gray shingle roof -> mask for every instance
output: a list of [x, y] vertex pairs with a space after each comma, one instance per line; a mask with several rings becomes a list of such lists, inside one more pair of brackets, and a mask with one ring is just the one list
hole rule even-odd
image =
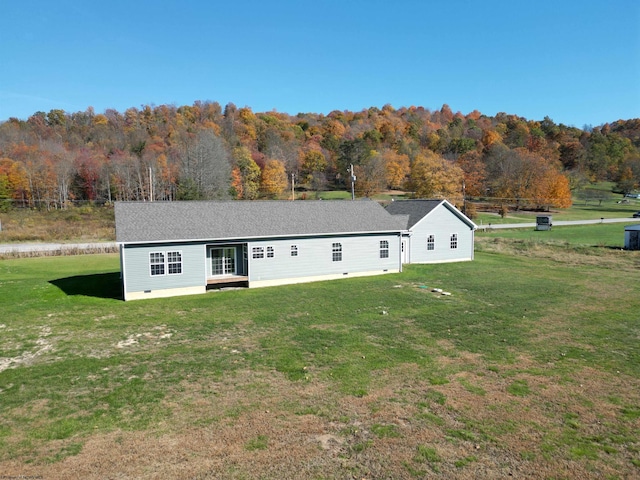
[[400, 200], [391, 202], [386, 209], [391, 215], [408, 215], [408, 222], [404, 227], [408, 229], [414, 226], [419, 221], [435, 208], [443, 202], [443, 200]]
[[408, 222], [404, 224], [406, 229], [410, 229], [432, 211], [441, 204], [468, 225], [471, 229], [475, 229], [476, 225], [467, 217], [446, 200], [428, 200], [419, 199], [415, 200], [401, 200], [392, 202], [387, 206], [386, 210], [391, 214], [399, 217], [403, 215], [408, 217]]
[[391, 215], [376, 202], [368, 200], [354, 201], [187, 201], [167, 202], [115, 202], [116, 240], [120, 243], [137, 243], [165, 241], [230, 239], [237, 238], [254, 238], [280, 236], [300, 236], [330, 234], [402, 231], [406, 223], [402, 218]]

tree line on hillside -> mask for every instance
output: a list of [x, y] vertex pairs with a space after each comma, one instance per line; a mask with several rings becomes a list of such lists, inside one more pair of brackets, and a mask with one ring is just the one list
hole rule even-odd
[[112, 109], [96, 114], [93, 108], [71, 114], [62, 110], [38, 112], [25, 121], [13, 118], [0, 123], [0, 198], [18, 205], [42, 208], [64, 208], [76, 201], [159, 200], [285, 198], [292, 185], [312, 191], [351, 188], [351, 166], [356, 178], [355, 189], [357, 196], [370, 196], [386, 189], [402, 189], [419, 198], [446, 198], [459, 203], [463, 196], [523, 208], [568, 207], [571, 203], [571, 193], [593, 181], [614, 180], [622, 193], [631, 191], [640, 185], [640, 119], [623, 120], [591, 129], [580, 129], [555, 123], [548, 117], [539, 122], [503, 113], [490, 117], [475, 111], [466, 115], [455, 113], [446, 105], [436, 112], [421, 107], [397, 108], [387, 105], [358, 111], [334, 111], [328, 114], [302, 113], [294, 116], [274, 111], [260, 113], [228, 103], [223, 109], [217, 102], [195, 102], [192, 106], [148, 105], [119, 112]]

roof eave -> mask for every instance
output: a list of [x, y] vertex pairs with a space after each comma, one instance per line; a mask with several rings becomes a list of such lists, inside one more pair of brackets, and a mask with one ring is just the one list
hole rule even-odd
[[346, 232], [315, 233], [309, 234], [286, 234], [278, 235], [244, 236], [222, 237], [214, 238], [210, 237], [204, 238], [194, 238], [150, 240], [116, 241], [116, 245], [133, 245], [152, 244], [175, 243], [193, 243], [216, 242], [247, 240], [263, 240], [271, 238], [296, 238], [325, 237], [330, 236], [334, 237], [343, 236], [366, 235], [377, 234], [403, 234], [407, 229], [391, 229], [387, 230], [376, 230], [368, 231]]

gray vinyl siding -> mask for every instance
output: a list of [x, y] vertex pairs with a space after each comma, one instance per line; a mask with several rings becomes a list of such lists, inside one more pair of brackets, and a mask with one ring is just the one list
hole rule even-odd
[[[473, 244], [474, 232], [467, 224], [441, 204], [411, 228], [410, 247], [410, 263], [429, 263], [468, 260], [473, 260]], [[431, 251], [427, 251], [427, 239], [429, 235], [434, 235], [435, 241], [435, 248]], [[450, 238], [453, 233], [457, 234], [457, 249], [450, 249]]]
[[[286, 239], [253, 241], [249, 242], [249, 281], [259, 281], [307, 277], [326, 275], [389, 270], [396, 270], [400, 269], [399, 242], [399, 235], [379, 235]], [[332, 255], [333, 251], [332, 247], [333, 243], [342, 243], [342, 261], [332, 261]], [[389, 258], [380, 258], [380, 240], [385, 240], [389, 242]], [[265, 258], [253, 259], [251, 253], [252, 247], [264, 246]], [[274, 248], [274, 257], [268, 259], [266, 255], [268, 245]], [[291, 257], [291, 245], [297, 245], [299, 255]]]
[[[205, 247], [201, 244], [155, 244], [153, 245], [128, 245], [123, 248], [124, 259], [123, 263], [126, 276], [126, 292], [138, 292], [187, 287], [200, 286], [205, 285]], [[150, 272], [150, 265], [149, 254], [153, 252], [174, 252], [179, 250], [182, 254], [182, 274], [168, 274], [152, 276]]]

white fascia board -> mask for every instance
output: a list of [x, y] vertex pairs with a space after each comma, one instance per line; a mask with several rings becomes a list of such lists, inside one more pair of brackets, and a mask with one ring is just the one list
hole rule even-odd
[[266, 240], [274, 238], [297, 238], [320, 237], [339, 237], [378, 234], [402, 234], [406, 231], [402, 229], [394, 229], [392, 230], [381, 230], [357, 232], [324, 233], [304, 234], [289, 234], [277, 235], [255, 236], [220, 238], [184, 239], [170, 239], [142, 241], [127, 241], [115, 242], [119, 245], [138, 245], [153, 244], [176, 243], [191, 243], [214, 242], [231, 242], [242, 243], [243, 241]]

